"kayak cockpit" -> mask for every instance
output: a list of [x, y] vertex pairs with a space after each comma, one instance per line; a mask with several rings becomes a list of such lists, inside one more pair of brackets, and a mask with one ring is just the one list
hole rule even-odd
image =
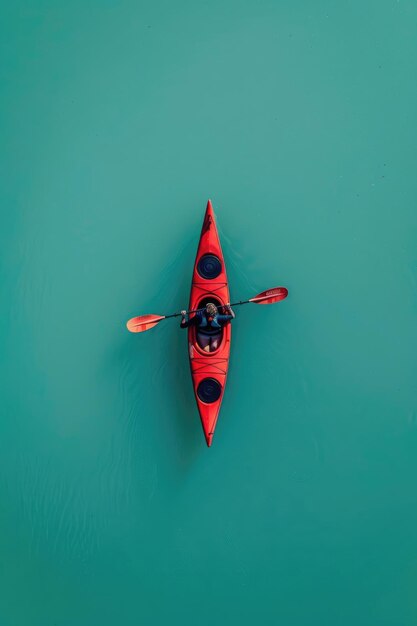
[[[210, 337], [212, 341], [216, 341], [217, 345], [217, 348], [213, 350], [214, 349], [207, 350], [206, 345], [206, 336], [202, 333], [198, 332], [198, 329], [194, 328], [193, 337], [193, 342], [195, 346], [205, 354], [209, 354], [211, 355], [217, 352], [220, 348], [223, 342], [224, 333], [224, 329], [222, 326], [217, 333], [210, 333]], [[208, 303], [213, 303], [219, 309], [219, 313], [222, 313], [222, 304], [216, 297], [210, 296], [203, 299], [199, 301], [197, 308], [200, 309], [204, 309]]]

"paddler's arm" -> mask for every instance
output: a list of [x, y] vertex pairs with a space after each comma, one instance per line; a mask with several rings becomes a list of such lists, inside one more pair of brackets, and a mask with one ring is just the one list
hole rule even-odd
[[233, 316], [231, 315], [217, 315], [216, 318], [217, 322], [221, 324], [223, 324], [233, 319]]
[[225, 314], [223, 315], [219, 315], [217, 316], [217, 320], [224, 323], [224, 322], [229, 321], [235, 318], [235, 314], [233, 310], [231, 309], [230, 305], [226, 304], [223, 308], [225, 312]]

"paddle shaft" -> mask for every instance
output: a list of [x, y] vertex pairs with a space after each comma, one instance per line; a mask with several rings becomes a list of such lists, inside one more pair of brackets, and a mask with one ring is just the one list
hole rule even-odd
[[[245, 301], [241, 301], [233, 303], [229, 305], [230, 307], [235, 306], [242, 305], [251, 302], [251, 300], [247, 300]], [[164, 319], [166, 319], [181, 316], [181, 313], [177, 313], [165, 316], [164, 315]], [[196, 313], [196, 312], [204, 310], [204, 308], [194, 310], [190, 310], [185, 313], [189, 314]], [[217, 308], [224, 308], [225, 305], [222, 305]]]

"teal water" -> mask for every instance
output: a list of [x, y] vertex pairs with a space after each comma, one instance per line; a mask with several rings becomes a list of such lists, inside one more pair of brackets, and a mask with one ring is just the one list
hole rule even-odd
[[[417, 618], [417, 402], [416, 381], [417, 311], [416, 112], [417, 4], [410, 0], [330, 2], [143, 2], [19, 0], [1, 6], [1, 252], [0, 589], [0, 626], [155, 626], [164, 625], [415, 626]], [[214, 202], [234, 300], [276, 285], [288, 286], [289, 299], [273, 307], [246, 306], [236, 311], [229, 381], [212, 449], [206, 448], [191, 388], [185, 335], [172, 320], [141, 336], [126, 332], [125, 320], [141, 313], [171, 313], [187, 305], [193, 261], [207, 197]]]

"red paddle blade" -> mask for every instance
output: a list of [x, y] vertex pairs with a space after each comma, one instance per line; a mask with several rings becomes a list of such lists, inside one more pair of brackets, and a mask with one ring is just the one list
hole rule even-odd
[[157, 325], [161, 320], [165, 319], [165, 316], [149, 314], [131, 318], [126, 324], [129, 331], [133, 333], [137, 333], [146, 331]]
[[271, 289], [267, 290], [259, 294], [253, 298], [248, 301], [259, 304], [270, 304], [278, 302], [286, 298], [288, 294], [288, 290], [284, 287], [278, 287]]

